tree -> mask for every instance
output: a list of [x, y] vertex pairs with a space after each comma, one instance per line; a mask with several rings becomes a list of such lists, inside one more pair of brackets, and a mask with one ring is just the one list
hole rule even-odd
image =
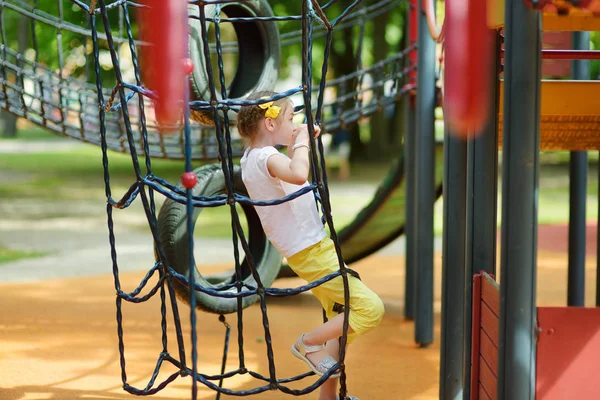
[[[389, 125], [387, 122], [386, 109], [380, 109], [370, 116], [370, 140], [367, 152], [369, 159], [376, 160], [386, 159], [390, 154], [392, 150], [389, 145]], [[388, 54], [388, 44], [386, 40], [380, 40], [385, 39], [386, 29], [389, 19], [389, 13], [383, 13], [372, 20], [371, 23], [373, 27], [373, 47], [372, 45], [373, 57], [376, 60], [384, 60]], [[376, 88], [377, 91], [380, 97], [383, 93], [383, 88]], [[381, 77], [375, 77], [380, 79]]]
[[[17, 122], [18, 118], [13, 114], [3, 110], [1, 110], [0, 115], [1, 137], [17, 137]], [[27, 48], [27, 42], [29, 35], [27, 23], [28, 19], [23, 14], [17, 18], [17, 49], [18, 53], [23, 54]], [[17, 67], [23, 68], [22, 62], [17, 59]], [[16, 77], [6, 77], [13, 81], [16, 81]]]

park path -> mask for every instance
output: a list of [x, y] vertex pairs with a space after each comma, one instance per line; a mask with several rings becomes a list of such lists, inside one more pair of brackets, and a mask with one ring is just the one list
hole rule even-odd
[[[104, 196], [92, 201], [48, 201], [0, 199], [0, 244], [8, 248], [45, 253], [43, 257], [24, 259], [2, 264], [0, 268], [0, 282], [20, 282], [104, 274], [112, 271], [105, 201]], [[124, 212], [115, 209], [114, 215], [119, 271], [147, 270], [154, 264], [153, 238], [141, 205], [138, 200]], [[200, 265], [223, 264], [233, 264], [233, 249], [231, 239], [198, 238], [195, 243], [195, 254]], [[21, 152], [38, 153], [42, 151], [53, 152], [69, 151], [78, 147], [89, 145], [72, 140], [55, 140], [42, 141], [0, 140], [0, 153]], [[378, 183], [341, 183], [331, 182], [330, 187], [331, 195], [342, 197], [363, 193], [370, 198]], [[385, 255], [398, 255], [404, 252], [404, 238], [399, 238], [380, 252]], [[27, 183], [27, 176], [13, 173], [8, 174], [0, 170], [0, 183], [17, 179]], [[436, 247], [441, 249], [441, 241], [437, 239]], [[159, 205], [162, 197], [158, 196]]]

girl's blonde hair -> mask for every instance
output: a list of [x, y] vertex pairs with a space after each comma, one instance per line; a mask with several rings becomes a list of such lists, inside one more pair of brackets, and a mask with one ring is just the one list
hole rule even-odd
[[[259, 124], [265, 117], [266, 109], [262, 109], [257, 105], [251, 105], [249, 106], [242, 106], [239, 111], [237, 117], [239, 134], [245, 139], [249, 139], [257, 133]], [[257, 100], [266, 97], [271, 97], [277, 94], [276, 92], [268, 91], [258, 91], [260, 92], [255, 92], [248, 96], [247, 100]], [[274, 101], [273, 104], [282, 108], [290, 100], [284, 97], [284, 98]]]

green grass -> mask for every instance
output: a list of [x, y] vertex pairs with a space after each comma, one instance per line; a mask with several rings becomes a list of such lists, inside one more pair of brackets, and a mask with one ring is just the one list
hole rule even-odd
[[0, 137], [1, 139], [6, 140], [16, 140], [20, 141], [33, 140], [64, 140], [64, 137], [53, 133], [48, 130], [44, 129], [34, 126], [28, 126], [18, 130], [17, 136], [8, 138], [4, 137]]
[[22, 259], [40, 257], [46, 254], [41, 252], [25, 251], [15, 250], [3, 247], [0, 246], [0, 264], [16, 261]]
[[[3, 154], [0, 158], [0, 178], [4, 178], [0, 190], [0, 196], [4, 199], [29, 199], [70, 201], [75, 200], [96, 200], [105, 198], [101, 150], [97, 146], [85, 145], [70, 151], [33, 154]], [[539, 201], [539, 223], [563, 223], [568, 221], [568, 183], [568, 152], [547, 152], [540, 155], [541, 163]], [[130, 155], [110, 151], [109, 156], [109, 167], [112, 193], [115, 198], [122, 196], [135, 179]], [[204, 210], [198, 221], [196, 231], [198, 236], [231, 237], [230, 212], [226, 206]], [[332, 206], [335, 224], [338, 229], [349, 223], [370, 200], [373, 192], [338, 196], [332, 193]], [[377, 185], [384, 179], [390, 163], [353, 163], [351, 182]], [[597, 172], [598, 152], [589, 152], [590, 170], [588, 174], [588, 219], [597, 219], [598, 176]], [[153, 173], [173, 183], [177, 183], [184, 168], [182, 161], [152, 159]], [[438, 201], [435, 211], [435, 234], [442, 234], [442, 202]], [[149, 229], [146, 222], [139, 229]], [[140, 164], [144, 165], [144, 160], [140, 158]], [[334, 181], [336, 176], [331, 176], [330, 180]]]
[[[56, 201], [69, 201], [86, 200], [95, 201], [105, 198], [101, 148], [91, 145], [84, 145], [71, 150], [43, 153], [23, 154], [19, 153], [3, 154], [0, 158], [0, 177], [6, 178], [0, 188], [0, 197], [4, 199], [36, 199], [42, 202], [47, 200]], [[109, 151], [109, 167], [112, 196], [116, 199], [120, 198], [135, 181], [131, 157], [126, 154]], [[204, 209], [196, 225], [196, 236], [231, 237], [230, 212], [228, 207]], [[368, 200], [360, 192], [355, 195], [343, 198], [332, 196], [332, 204], [334, 212], [334, 220], [337, 227], [345, 225], [353, 219], [356, 213]], [[351, 179], [354, 183], [380, 182], [388, 171], [389, 163], [353, 165], [353, 175]], [[184, 162], [174, 160], [152, 159], [152, 170], [154, 174], [174, 184], [178, 183], [184, 168]], [[133, 229], [148, 230], [148, 223], [143, 223]], [[201, 163], [195, 162], [193, 168], [199, 167]], [[144, 160], [140, 158], [140, 164], [144, 165]], [[158, 195], [159, 203], [163, 196]], [[68, 214], [68, 205], [64, 210]], [[245, 220], [242, 212], [243, 225]]]
[[[569, 217], [569, 152], [545, 152], [540, 155], [540, 171], [538, 203], [538, 224], [561, 224], [568, 223]], [[594, 221], [598, 219], [598, 152], [588, 152], [589, 163], [587, 184], [586, 215], [588, 221]], [[443, 232], [443, 198], [436, 203], [434, 215], [434, 233], [440, 236]], [[501, 228], [501, 203], [502, 199], [501, 176], [498, 180], [498, 214], [497, 227]]]
[[[9, 176], [13, 174], [13, 179], [0, 187], [0, 196], [7, 198], [27, 198], [60, 199], [68, 200], [97, 198], [98, 194], [104, 194], [104, 180], [102, 162], [102, 155], [99, 147], [89, 145], [72, 151], [66, 152], [27, 154], [3, 154], [0, 160], [0, 171]], [[111, 186], [115, 189], [115, 193], [125, 190], [135, 182], [135, 176], [130, 156], [124, 154], [111, 152], [109, 156], [109, 167]], [[171, 181], [176, 181], [183, 170], [183, 162], [166, 160], [153, 160], [153, 170], [155, 174]]]

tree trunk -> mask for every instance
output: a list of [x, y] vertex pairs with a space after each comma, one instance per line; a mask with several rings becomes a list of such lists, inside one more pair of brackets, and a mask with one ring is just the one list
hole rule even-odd
[[11, 138], [16, 137], [17, 133], [17, 118], [15, 115], [8, 112], [4, 110], [0, 110], [0, 136], [7, 138]]
[[[332, 45], [331, 52], [331, 59], [335, 76], [338, 77], [350, 74], [356, 71], [357, 62], [353, 47], [353, 28], [347, 28], [342, 30], [344, 47], [343, 52], [338, 52]], [[359, 159], [364, 153], [364, 144], [361, 142], [359, 128], [357, 123], [353, 123], [345, 127], [350, 131], [351, 143], [351, 160]], [[350, 110], [354, 108], [356, 101], [356, 96], [347, 99], [342, 105], [342, 110]], [[356, 91], [357, 79], [355, 78], [348, 81], [346, 87], [341, 89], [348, 93]], [[338, 37], [333, 40], [340, 40]]]
[[[405, 94], [394, 103], [394, 113], [389, 123], [389, 138], [394, 156], [400, 155], [404, 141], [404, 136], [406, 133], [406, 121], [408, 108], [406, 104], [409, 100], [409, 95]], [[404, 32], [398, 46], [398, 51], [404, 51], [408, 45], [408, 24], [404, 24], [403, 32]], [[402, 79], [399, 80], [398, 85], [401, 88], [408, 83], [408, 76], [404, 75]], [[402, 61], [402, 68], [406, 68], [408, 65], [408, 55]]]
[[[392, 150], [390, 146], [390, 134], [389, 130], [390, 126], [386, 117], [386, 109], [380, 109], [370, 116], [370, 140], [368, 146], [367, 153], [370, 160], [379, 160], [386, 159], [392, 154]], [[385, 38], [386, 28], [389, 18], [389, 13], [383, 13], [372, 20], [373, 28], [373, 60], [376, 62], [383, 60], [387, 57], [388, 49], [388, 45]], [[374, 101], [377, 101], [385, 95], [382, 87], [375, 89], [375, 97]], [[374, 83], [383, 79], [386, 71], [381, 70], [373, 77]]]
[[397, 157], [401, 154], [403, 139], [406, 132], [406, 111], [407, 109], [405, 105], [409, 98], [405, 95], [395, 102], [394, 107], [394, 112], [388, 124], [389, 128], [389, 138], [390, 148], [395, 159]]
[[[18, 118], [14, 115], [5, 110], [0, 110], [0, 136], [7, 138], [16, 137], [17, 135], [17, 122]], [[20, 17], [18, 24], [18, 52], [22, 57], [27, 47], [27, 42], [29, 37], [28, 26], [28, 18], [24, 15]], [[22, 69], [25, 68], [21, 59], [17, 59], [17, 69]], [[23, 81], [18, 82], [13, 82], [19, 87], [23, 88]], [[21, 107], [26, 107], [23, 103]], [[16, 92], [13, 96], [17, 97]], [[17, 80], [22, 79], [22, 78], [17, 78]]]

